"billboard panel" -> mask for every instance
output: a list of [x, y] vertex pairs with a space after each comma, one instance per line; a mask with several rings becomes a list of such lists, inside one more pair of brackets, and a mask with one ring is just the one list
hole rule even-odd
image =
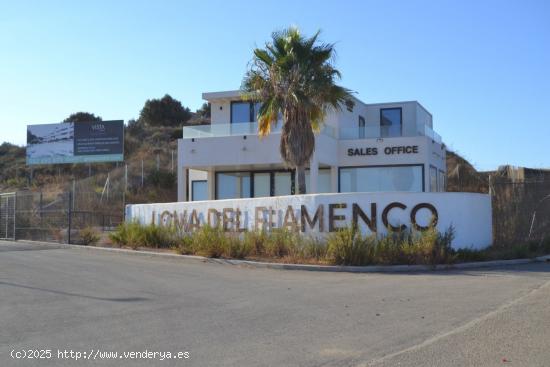
[[28, 165], [37, 164], [104, 162], [123, 161], [123, 155], [124, 127], [122, 119], [115, 121], [83, 122], [74, 123], [70, 122], [51, 124], [27, 125], [27, 146], [26, 153]]

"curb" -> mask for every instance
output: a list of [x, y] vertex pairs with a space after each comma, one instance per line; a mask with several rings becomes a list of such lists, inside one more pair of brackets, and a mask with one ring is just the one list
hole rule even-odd
[[55, 248], [99, 251], [148, 257], [154, 257], [184, 261], [204, 262], [228, 265], [267, 269], [286, 270], [294, 270], [328, 272], [371, 273], [394, 273], [417, 272], [425, 272], [441, 270], [453, 270], [485, 268], [525, 264], [539, 262], [550, 262], [550, 255], [540, 256], [535, 258], [525, 259], [499, 260], [480, 262], [473, 262], [453, 264], [441, 264], [433, 266], [427, 265], [389, 265], [355, 266], [321, 265], [297, 264], [277, 263], [230, 259], [210, 258], [194, 255], [182, 255], [171, 253], [164, 253], [149, 251], [77, 245], [62, 244], [38, 241], [29, 241], [21, 240], [16, 242], [50, 246], [55, 245]]

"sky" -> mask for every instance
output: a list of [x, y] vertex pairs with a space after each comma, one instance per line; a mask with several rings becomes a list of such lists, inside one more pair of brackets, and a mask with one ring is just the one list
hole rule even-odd
[[27, 124], [55, 123], [78, 111], [92, 112], [106, 120], [137, 118], [145, 100], [169, 94], [194, 111], [202, 105], [202, 92], [238, 89], [255, 47], [262, 47], [274, 31], [292, 25], [309, 35], [320, 29], [322, 41], [336, 44], [336, 67], [342, 72], [341, 84], [353, 90], [366, 103], [417, 100], [432, 113], [435, 131], [439, 133], [448, 147], [467, 158], [479, 170], [490, 170], [505, 164], [533, 167], [550, 167], [550, 0], [478, 1], [465, 0], [401, 1], [238, 1], [55, 1], [0, 1], [0, 140], [25, 145]]

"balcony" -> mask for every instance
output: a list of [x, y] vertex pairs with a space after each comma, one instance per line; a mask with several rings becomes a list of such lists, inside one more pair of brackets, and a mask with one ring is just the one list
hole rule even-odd
[[[182, 135], [183, 139], [197, 138], [218, 137], [238, 136], [249, 135], [258, 135], [258, 123], [254, 122], [249, 123], [222, 123], [224, 124], [217, 123], [206, 125], [189, 126], [183, 127], [183, 131]], [[321, 130], [322, 134], [334, 137], [336, 136], [334, 127], [325, 124]], [[275, 125], [272, 125], [271, 134], [280, 134], [282, 125], [282, 123], [280, 122]]]
[[[415, 133], [403, 133], [394, 127], [388, 126], [345, 127], [339, 129], [339, 139], [344, 140], [367, 139], [388, 138], [395, 137], [403, 137], [426, 136], [441, 145], [442, 141], [441, 136], [428, 126], [424, 125], [423, 130]], [[254, 122], [250, 123], [230, 123], [190, 126], [183, 127], [183, 132], [182, 136], [184, 139], [197, 138], [222, 137], [252, 135], [258, 135], [258, 124]], [[321, 134], [334, 138], [336, 138], [336, 130], [333, 126], [325, 125], [321, 129]], [[280, 134], [282, 123], [272, 126], [271, 134]]]
[[425, 136], [431, 138], [435, 143], [441, 144], [442, 142], [441, 136], [431, 129], [428, 125], [424, 125], [423, 131], [418, 131], [414, 133], [409, 133], [401, 132], [401, 129], [394, 126], [384, 126], [344, 127], [339, 129], [339, 139], [342, 140], [369, 139], [401, 137]]

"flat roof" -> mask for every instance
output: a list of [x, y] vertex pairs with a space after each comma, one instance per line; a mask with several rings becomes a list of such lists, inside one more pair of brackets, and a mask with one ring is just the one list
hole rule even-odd
[[[224, 100], [233, 100], [238, 99], [242, 97], [242, 90], [230, 90], [228, 91], [208, 92], [202, 93], [202, 98], [207, 101]], [[366, 103], [361, 100], [355, 96], [352, 96], [356, 101], [368, 107], [369, 106], [389, 105], [396, 104], [404, 104], [413, 103], [418, 105], [426, 112], [431, 116], [433, 115], [421, 104], [417, 100], [402, 101], [398, 101], [375, 103]]]

